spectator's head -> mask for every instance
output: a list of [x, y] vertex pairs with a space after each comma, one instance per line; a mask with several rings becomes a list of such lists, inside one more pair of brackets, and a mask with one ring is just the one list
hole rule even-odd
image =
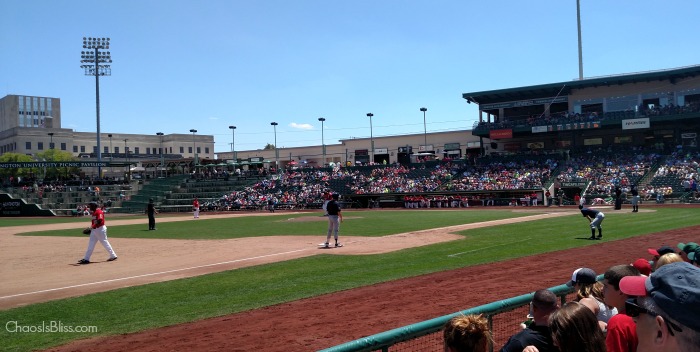
[[575, 352], [605, 352], [605, 338], [599, 326], [595, 314], [587, 307], [577, 302], [569, 302], [560, 309], [551, 314], [549, 320], [549, 326], [551, 331], [553, 343], [560, 351]]
[[654, 266], [654, 270], [658, 270], [661, 267], [668, 264], [676, 262], [682, 262], [684, 261], [682, 257], [678, 254], [674, 253], [668, 253], [663, 255], [656, 261]]
[[548, 322], [548, 316], [559, 308], [558, 300], [555, 294], [549, 290], [545, 289], [541, 289], [534, 293], [531, 303], [531, 309], [533, 318], [536, 325], [546, 326]]
[[488, 321], [483, 315], [463, 315], [452, 318], [445, 324], [443, 336], [444, 338], [444, 350], [447, 352], [488, 352], [490, 346], [493, 342], [491, 334], [489, 330]]
[[689, 259], [691, 260], [691, 264], [695, 265], [696, 267], [700, 267], [700, 248], [698, 248], [693, 252], [688, 254]]
[[679, 253], [683, 260], [687, 262], [690, 262], [689, 257], [688, 259], [688, 254], [693, 252], [698, 248], [700, 247], [697, 243], [693, 242], [689, 242], [687, 243], [680, 243], [679, 242], [678, 247], [681, 251]]
[[678, 262], [665, 265], [657, 270], [649, 278], [637, 277], [627, 277], [622, 279], [620, 283], [620, 289], [627, 294], [636, 297], [628, 300], [626, 314], [635, 318], [637, 333], [639, 341], [638, 351], [698, 351], [700, 344], [700, 291], [700, 269], [684, 262]]
[[635, 260], [631, 265], [637, 269], [641, 274], [645, 276], [649, 276], [651, 274], [652, 268], [650, 263], [648, 260], [643, 258], [638, 258], [640, 259]]
[[653, 255], [653, 260], [656, 261], [660, 258], [659, 257], [665, 254], [670, 253], [675, 253], [675, 251], [672, 247], [665, 245], [657, 249], [649, 248], [648, 251], [649, 254]]
[[625, 305], [625, 301], [627, 300], [628, 296], [620, 291], [619, 286], [620, 281], [623, 277], [632, 276], [640, 276], [640, 272], [634, 267], [630, 265], [623, 265], [611, 266], [604, 274], [603, 286], [604, 302], [608, 305], [617, 308], [619, 312], [624, 313]]
[[587, 284], [593, 284], [597, 281], [596, 279], [597, 275], [593, 269], [587, 268], [578, 268], [573, 272], [571, 281], [566, 284], [569, 286], [574, 286], [578, 284], [580, 285]]

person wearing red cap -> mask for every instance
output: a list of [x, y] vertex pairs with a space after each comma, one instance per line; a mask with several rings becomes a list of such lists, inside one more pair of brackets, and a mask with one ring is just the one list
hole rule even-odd
[[607, 352], [636, 352], [638, 341], [635, 324], [631, 317], [625, 314], [625, 303], [629, 296], [620, 291], [619, 284], [622, 278], [630, 276], [640, 276], [639, 270], [630, 265], [618, 265], [610, 267], [605, 273], [603, 282], [604, 286], [603, 290], [606, 304], [617, 308], [619, 314], [612, 317], [608, 322], [607, 329], [606, 342]]
[[648, 278], [640, 277], [623, 277], [620, 282], [620, 291], [632, 297], [626, 301], [626, 314], [634, 318], [636, 325], [636, 332], [639, 339], [638, 352], [656, 351], [669, 352], [695, 352], [700, 351], [700, 297], [700, 269], [684, 262], [666, 264], [653, 273]]
[[651, 265], [649, 261], [643, 258], [638, 258], [640, 259], [635, 260], [631, 265], [639, 270], [641, 274], [645, 276], [649, 276], [651, 273], [652, 269]]
[[107, 261], [113, 261], [117, 259], [117, 256], [110, 243], [107, 238], [107, 228], [105, 224], [105, 219], [103, 211], [98, 208], [98, 204], [95, 202], [90, 202], [88, 206], [92, 214], [90, 237], [88, 247], [86, 252], [84, 258], [78, 261], [78, 264], [84, 265], [85, 264], [91, 264], [90, 259], [96, 244], [99, 241], [110, 255]]

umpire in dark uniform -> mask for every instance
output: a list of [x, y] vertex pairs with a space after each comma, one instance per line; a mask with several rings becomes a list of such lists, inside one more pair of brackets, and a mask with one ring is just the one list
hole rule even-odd
[[621, 210], [622, 204], [622, 200], [621, 196], [622, 192], [621, 188], [618, 185], [615, 189], [615, 204], [614, 209], [617, 210]]
[[147, 206], [146, 212], [148, 216], [149, 224], [149, 231], [152, 230], [156, 230], [155, 223], [155, 214], [157, 214], [158, 213], [156, 209], [154, 203], [154, 201], [151, 197]]

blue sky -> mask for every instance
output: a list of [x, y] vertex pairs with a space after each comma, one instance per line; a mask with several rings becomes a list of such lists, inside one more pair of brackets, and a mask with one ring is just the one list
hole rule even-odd
[[[426, 107], [427, 132], [469, 129], [478, 119], [478, 108], [462, 99], [461, 93], [567, 81], [578, 78], [576, 0], [429, 0], [357, 0], [349, 1], [319, 0], [218, 0], [182, 1], [128, 0], [110, 1], [0, 0], [0, 95], [15, 94], [61, 98], [63, 127], [83, 132], [95, 132], [95, 77], [85, 76], [80, 63], [83, 36], [111, 37], [112, 76], [100, 78], [101, 129], [103, 133], [187, 133], [192, 128], [216, 138], [215, 152], [230, 151], [232, 135], [228, 125], [236, 125], [236, 150], [259, 149], [275, 141], [271, 121], [277, 121], [277, 146], [286, 147], [322, 144], [319, 117], [324, 117], [324, 141], [331, 145], [341, 139], [370, 137], [369, 111], [373, 113], [373, 136], [423, 133], [423, 115], [418, 108]], [[664, 69], [700, 64], [699, 29], [700, 0], [641, 0], [631, 1], [581, 0], [584, 76], [589, 77]]]

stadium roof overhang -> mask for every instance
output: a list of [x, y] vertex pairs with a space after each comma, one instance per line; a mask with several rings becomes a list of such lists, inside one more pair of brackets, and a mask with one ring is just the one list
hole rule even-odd
[[574, 89], [578, 89], [646, 82], [659, 81], [669, 81], [673, 83], [680, 79], [695, 77], [700, 75], [700, 65], [695, 65], [681, 68], [630, 74], [596, 77], [579, 80], [531, 86], [511, 88], [497, 90], [463, 93], [463, 98], [469, 103], [484, 104], [488, 104], [511, 101], [518, 101], [538, 98], [560, 96], [566, 96]]

